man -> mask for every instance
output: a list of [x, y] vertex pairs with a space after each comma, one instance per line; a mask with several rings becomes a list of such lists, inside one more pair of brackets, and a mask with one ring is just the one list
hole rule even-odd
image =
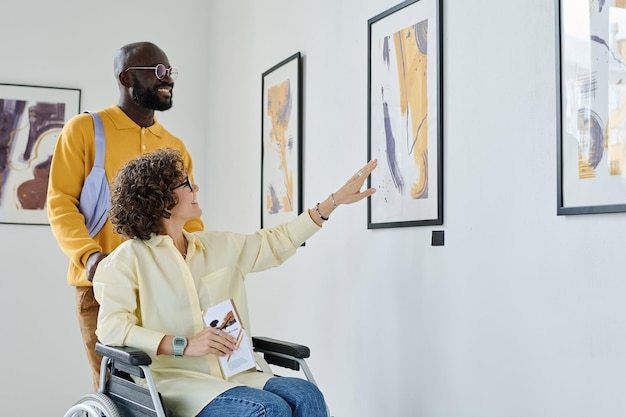
[[[98, 389], [101, 358], [95, 351], [97, 318], [99, 306], [93, 295], [92, 279], [98, 263], [123, 241], [122, 236], [116, 234], [108, 220], [92, 238], [86, 224], [86, 218], [79, 210], [80, 195], [85, 181], [93, 166], [96, 152], [94, 126], [94, 119], [88, 114], [80, 114], [70, 119], [65, 125], [59, 137], [52, 160], [47, 195], [48, 216], [52, 231], [60, 247], [70, 259], [67, 280], [68, 284], [76, 287], [76, 309], [80, 330], [93, 375], [94, 388]], [[172, 107], [173, 86], [178, 71], [171, 67], [167, 56], [157, 45], [147, 42], [137, 42], [120, 47], [114, 58], [114, 73], [118, 80], [119, 92], [119, 104], [97, 111], [104, 130], [105, 144], [104, 170], [109, 184], [120, 167], [129, 160], [159, 148], [174, 148], [182, 153], [187, 173], [192, 181], [192, 160], [183, 142], [165, 129], [154, 116], [155, 110], [164, 111]], [[204, 229], [202, 221], [198, 218], [188, 222], [185, 227], [190, 232]]]

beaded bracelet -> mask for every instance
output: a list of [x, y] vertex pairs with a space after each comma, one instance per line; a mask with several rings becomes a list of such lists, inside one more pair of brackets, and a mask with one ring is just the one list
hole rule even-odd
[[322, 216], [321, 212], [319, 210], [319, 204], [320, 204], [318, 201], [315, 208], [319, 217], [324, 221], [330, 220], [329, 219], [329, 218]]

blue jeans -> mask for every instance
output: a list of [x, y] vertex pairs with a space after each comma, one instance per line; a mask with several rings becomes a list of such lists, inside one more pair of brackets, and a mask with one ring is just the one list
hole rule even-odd
[[229, 389], [212, 400], [196, 417], [327, 417], [327, 408], [322, 393], [315, 385], [303, 379], [287, 377], [273, 377], [267, 382], [262, 390], [244, 386], [240, 386]]

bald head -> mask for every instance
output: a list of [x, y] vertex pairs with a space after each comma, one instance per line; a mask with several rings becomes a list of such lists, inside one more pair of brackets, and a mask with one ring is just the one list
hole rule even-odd
[[[118, 82], [118, 87], [120, 92], [118, 105], [134, 122], [143, 127], [151, 126], [154, 122], [154, 110], [162, 111], [170, 109], [172, 105], [174, 78], [169, 70], [165, 77], [157, 78], [155, 70], [158, 64], [163, 64], [166, 68], [171, 69], [168, 57], [162, 49], [150, 42], [135, 42], [121, 47], [116, 53], [114, 59], [114, 72]], [[133, 71], [126, 71], [131, 67]]]
[[119, 79], [119, 75], [127, 68], [133, 66], [149, 66], [161, 63], [169, 67], [169, 61], [165, 52], [156, 45], [150, 42], [135, 42], [121, 47], [116, 53], [114, 59], [114, 76]]

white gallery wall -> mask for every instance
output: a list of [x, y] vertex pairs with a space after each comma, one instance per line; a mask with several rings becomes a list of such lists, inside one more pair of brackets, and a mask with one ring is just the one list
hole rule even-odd
[[[626, 286], [623, 231], [626, 227], [626, 214], [556, 216], [556, 164], [555, 5], [550, 1], [513, 2], [444, 0], [444, 226], [368, 230], [366, 202], [338, 208], [319, 233], [282, 267], [250, 276], [248, 285], [254, 333], [296, 341], [312, 347], [310, 365], [335, 417], [379, 416], [474, 417], [623, 416], [626, 412]], [[298, 1], [110, 1], [105, 7], [75, 0], [14, 2], [4, 6], [1, 83], [81, 88], [83, 109], [97, 109], [117, 102], [117, 89], [112, 73], [112, 54], [124, 43], [146, 39], [159, 43], [182, 73], [176, 83], [174, 109], [159, 115], [166, 126], [185, 140], [194, 156], [206, 228], [250, 232], [260, 226], [261, 73], [297, 51], [302, 52], [304, 73], [304, 204], [310, 208], [341, 186], [367, 159], [367, 20], [398, 3], [390, 0]], [[4, 414], [62, 415], [80, 395], [92, 389], [75, 319], [73, 289], [65, 284], [66, 260], [47, 227], [0, 224], [0, 315], [2, 370], [7, 380], [0, 393]], [[445, 230], [445, 247], [431, 247], [431, 231]]]

